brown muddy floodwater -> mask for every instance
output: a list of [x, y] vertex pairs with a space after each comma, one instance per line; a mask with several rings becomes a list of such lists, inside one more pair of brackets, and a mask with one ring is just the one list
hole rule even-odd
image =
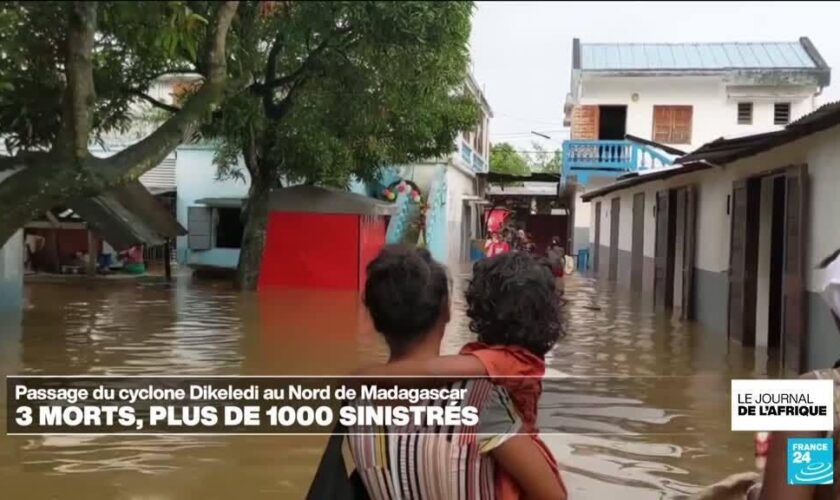
[[[567, 336], [548, 357], [549, 375], [572, 374], [567, 383], [547, 383], [540, 418], [546, 440], [560, 462], [572, 499], [635, 499], [680, 498], [730, 473], [753, 470], [752, 434], [729, 432], [729, 379], [762, 374], [762, 353], [738, 349], [698, 328], [654, 316], [647, 301], [579, 276], [567, 278]], [[285, 292], [261, 296], [231, 292], [226, 284], [195, 282], [185, 275], [170, 286], [162, 283], [28, 284], [27, 305], [22, 317], [0, 318], [0, 374], [186, 375], [211, 374], [340, 374], [385, 357], [385, 351], [357, 308], [358, 296], [344, 293]], [[324, 437], [226, 436], [95, 436], [13, 437], [0, 437], [0, 499], [124, 499], [128, 500], [223, 499], [302, 499], [326, 441]], [[456, 279], [455, 315], [443, 351], [452, 352], [469, 338]], [[1, 389], [0, 417], [5, 423], [5, 393]]]

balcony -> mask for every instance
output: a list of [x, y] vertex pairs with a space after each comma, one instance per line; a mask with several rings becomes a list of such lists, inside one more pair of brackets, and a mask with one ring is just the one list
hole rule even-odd
[[459, 150], [461, 159], [465, 165], [476, 173], [487, 173], [489, 170], [488, 165], [484, 158], [473, 150], [465, 141], [461, 140], [459, 143]]
[[666, 167], [672, 165], [672, 159], [654, 147], [628, 140], [569, 140], [563, 142], [563, 177], [576, 176], [580, 182], [585, 183], [590, 176], [615, 177], [628, 173]]

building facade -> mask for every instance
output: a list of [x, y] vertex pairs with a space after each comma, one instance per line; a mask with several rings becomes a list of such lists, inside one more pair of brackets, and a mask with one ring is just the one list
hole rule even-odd
[[[627, 173], [669, 166], [674, 157], [722, 136], [735, 136], [777, 130], [815, 109], [815, 98], [830, 81], [830, 70], [810, 40], [803, 38], [795, 42], [749, 43], [604, 44], [573, 41], [573, 64], [570, 90], [565, 103], [565, 124], [571, 128], [571, 140], [564, 142], [564, 174], [575, 181], [580, 193], [600, 187]], [[586, 248], [595, 241], [587, 209], [578, 198], [575, 216], [575, 249]]]
[[[164, 162], [141, 177], [141, 182], [154, 192], [171, 192], [175, 195], [177, 220], [189, 231], [188, 236], [178, 238], [176, 252], [179, 264], [195, 268], [234, 270], [238, 263], [243, 229], [240, 216], [250, 185], [247, 170], [241, 167], [242, 178], [217, 179], [214, 161], [215, 148], [211, 143], [181, 145]], [[474, 130], [458, 133], [452, 153], [443, 158], [389, 168], [384, 171], [380, 182], [370, 184], [354, 183], [352, 191], [380, 197], [383, 188], [401, 179], [412, 180], [428, 198], [430, 205], [426, 222], [425, 242], [436, 258], [451, 265], [458, 263], [469, 254], [469, 239], [480, 232], [480, 214], [476, 204], [480, 202], [480, 183], [477, 175], [489, 171], [489, 123], [492, 113], [483, 93], [471, 74], [465, 84], [481, 105], [482, 117]], [[162, 80], [150, 90], [151, 97], [170, 105], [192, 81], [191, 77]], [[402, 196], [396, 202], [405, 206], [398, 216], [392, 218], [389, 233], [397, 241], [410, 223], [417, 218], [419, 210], [410, 198]], [[143, 134], [134, 130], [132, 138], [139, 139]]]
[[[492, 112], [483, 92], [471, 74], [465, 85], [480, 104], [481, 116], [475, 129], [461, 132], [456, 137], [453, 152], [444, 157], [407, 165], [397, 165], [384, 170], [379, 182], [370, 184], [357, 183], [352, 190], [374, 196], [380, 196], [383, 189], [403, 181], [411, 181], [426, 198], [428, 206], [425, 217], [425, 227], [423, 242], [435, 259], [446, 264], [452, 269], [457, 269], [470, 260], [470, 243], [480, 236], [485, 184], [480, 174], [489, 173], [489, 128]], [[398, 193], [395, 200], [400, 207], [399, 212], [389, 221], [388, 242], [392, 243], [404, 241], [412, 225], [421, 217], [418, 204], [408, 194]]]
[[840, 334], [819, 294], [825, 281], [818, 263], [840, 247], [836, 218], [840, 210], [840, 198], [835, 194], [840, 186], [840, 104], [825, 106], [778, 131], [712, 142], [679, 159], [675, 168], [636, 175], [586, 193], [583, 198], [590, 204], [599, 257], [598, 276], [616, 281], [620, 286], [653, 293], [655, 308], [700, 322], [707, 333], [724, 336], [745, 345], [765, 347], [777, 355], [785, 368], [794, 371], [831, 366], [840, 352]]

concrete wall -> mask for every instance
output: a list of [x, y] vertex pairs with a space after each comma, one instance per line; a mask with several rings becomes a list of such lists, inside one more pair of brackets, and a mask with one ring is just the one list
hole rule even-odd
[[[731, 217], [727, 212], [727, 200], [735, 180], [791, 165], [808, 163], [808, 188], [810, 192], [806, 231], [805, 288], [808, 293], [807, 322], [809, 333], [807, 356], [809, 367], [829, 366], [840, 354], [840, 335], [819, 295], [825, 279], [823, 272], [815, 268], [822, 259], [840, 246], [840, 232], [836, 217], [840, 212], [840, 196], [836, 195], [840, 188], [840, 125], [833, 128], [726, 166], [652, 182], [593, 199], [590, 204], [593, 208], [596, 201], [602, 201], [602, 269], [609, 256], [609, 227], [607, 215], [610, 200], [619, 194], [622, 198], [622, 208], [639, 191], [646, 191], [645, 257], [654, 257], [655, 219], [651, 216], [655, 191], [694, 184], [698, 193], [694, 304], [697, 320], [713, 334], [726, 335], [730, 231]], [[622, 231], [632, 228], [632, 217], [622, 217]]]
[[23, 231], [17, 231], [0, 249], [0, 312], [7, 312], [21, 309], [23, 289]]
[[[691, 151], [712, 139], [729, 135], [754, 133], [782, 128], [773, 124], [774, 102], [791, 102], [791, 121], [815, 109], [812, 96], [817, 89], [812, 87], [756, 87], [751, 97], [729, 97], [726, 84], [721, 77], [586, 77], [581, 86], [580, 104], [623, 105], [628, 106], [627, 121], [627, 133], [648, 139], [652, 138], [653, 105], [693, 105], [693, 116], [691, 144], [677, 146]], [[753, 124], [740, 126], [737, 121], [737, 102], [753, 102]], [[801, 97], [791, 98], [790, 93], [799, 93]], [[633, 101], [633, 94], [638, 94], [638, 100]]]
[[[242, 165], [242, 170], [245, 180], [216, 180], [217, 169], [213, 162], [215, 148], [204, 146], [182, 146], [176, 150], [177, 219], [188, 230], [188, 207], [197, 205], [196, 200], [211, 197], [216, 197], [247, 198], [250, 182], [247, 171]], [[178, 262], [182, 264], [188, 263], [222, 267], [236, 267], [240, 253], [238, 249], [218, 248], [201, 251], [189, 251], [187, 236], [177, 238], [177, 250]]]
[[461, 268], [469, 259], [469, 255], [462, 255], [462, 244], [464, 201], [464, 196], [474, 196], [476, 192], [476, 182], [475, 175], [461, 168], [450, 165], [447, 169], [447, 216], [448, 242], [447, 265], [454, 270]]

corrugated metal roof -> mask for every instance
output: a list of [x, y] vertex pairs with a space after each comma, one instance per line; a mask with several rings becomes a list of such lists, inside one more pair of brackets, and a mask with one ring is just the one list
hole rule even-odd
[[186, 230], [176, 220], [139, 182], [135, 181], [106, 192], [95, 197], [77, 200], [71, 203], [70, 207], [116, 249], [120, 250], [139, 243], [152, 246], [163, 244], [166, 238], [173, 238], [186, 234]]
[[822, 106], [816, 110], [789, 124], [783, 130], [728, 139], [721, 138], [706, 144], [689, 154], [678, 159], [676, 163], [688, 163], [696, 161], [706, 161], [721, 165], [733, 162], [738, 159], [754, 155], [800, 138], [840, 124], [840, 100]]
[[581, 44], [581, 70], [701, 70], [752, 69], [815, 69], [819, 66], [809, 55], [800, 42], [729, 42], [725, 43], [643, 43], [636, 44], [604, 43]]
[[308, 185], [299, 185], [286, 188], [272, 190], [269, 199], [269, 211], [285, 212], [318, 213], [338, 214], [377, 215], [383, 216], [394, 215], [398, 210], [398, 206], [394, 203], [379, 200], [362, 195], [332, 188]]

